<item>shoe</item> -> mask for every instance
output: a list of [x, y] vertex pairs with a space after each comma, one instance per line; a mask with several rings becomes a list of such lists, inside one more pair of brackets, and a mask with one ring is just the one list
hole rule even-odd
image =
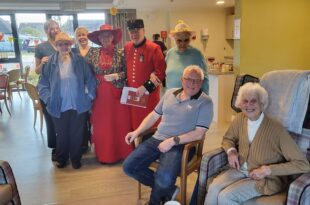
[[57, 161], [56, 153], [56, 149], [54, 149], [56, 148], [52, 149], [51, 158], [52, 161]]
[[178, 186], [175, 186], [175, 189], [172, 195], [170, 200], [173, 201], [175, 200], [180, 190]]
[[80, 169], [82, 165], [81, 166], [81, 162], [75, 162], [77, 163], [72, 163], [72, 168], [75, 169]]
[[65, 162], [56, 162], [56, 164], [57, 168], [61, 169], [66, 167], [67, 165], [67, 163]]
[[162, 198], [161, 204], [164, 205], [166, 202], [171, 201], [175, 201], [178, 194], [180, 190], [178, 186], [174, 185], [174, 187], [168, 195]]

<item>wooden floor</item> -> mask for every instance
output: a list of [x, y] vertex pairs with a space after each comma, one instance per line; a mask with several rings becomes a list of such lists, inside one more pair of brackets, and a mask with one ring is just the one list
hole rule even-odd
[[[49, 205], [53, 204], [70, 205], [136, 205], [143, 204], [148, 200], [150, 189], [143, 186], [143, 200], [137, 201], [137, 182], [131, 179], [124, 174], [121, 167], [121, 163], [113, 165], [103, 165], [97, 162], [92, 151], [83, 157], [82, 161], [83, 167], [78, 170], [73, 170], [70, 165], [64, 169], [57, 169], [51, 161], [50, 156], [51, 151], [47, 146], [45, 125], [41, 134], [39, 127], [39, 117], [37, 120], [36, 127], [33, 129], [33, 111], [32, 104], [26, 92], [21, 92], [22, 100], [15, 92], [11, 108], [12, 114], [11, 118], [8, 114], [3, 103], [1, 102], [3, 113], [0, 117], [0, 159], [8, 161], [11, 165], [15, 176], [23, 205]], [[210, 150], [219, 146], [224, 132], [227, 126], [223, 124], [220, 128], [216, 124], [212, 124], [211, 129], [208, 131], [205, 142], [204, 151]], [[189, 175], [187, 194], [187, 198], [189, 202], [197, 174], [196, 173]]]

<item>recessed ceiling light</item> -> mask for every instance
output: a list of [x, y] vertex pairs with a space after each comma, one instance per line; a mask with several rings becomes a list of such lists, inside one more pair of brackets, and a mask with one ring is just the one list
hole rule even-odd
[[226, 3], [225, 2], [225, 1], [220, 0], [215, 3], [219, 5]]

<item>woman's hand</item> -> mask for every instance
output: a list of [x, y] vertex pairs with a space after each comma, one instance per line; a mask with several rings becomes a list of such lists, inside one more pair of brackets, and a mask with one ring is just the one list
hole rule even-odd
[[117, 73], [114, 73], [105, 75], [104, 76], [105, 81], [110, 82], [115, 81], [113, 80], [118, 80], [119, 78], [118, 74]]
[[175, 144], [173, 140], [173, 137], [169, 138], [163, 141], [158, 145], [158, 149], [163, 153], [164, 153], [170, 150], [174, 145]]
[[270, 175], [271, 174], [271, 170], [269, 166], [264, 165], [251, 171], [249, 175], [250, 177], [251, 178], [255, 180], [257, 180], [264, 179], [265, 177]]
[[238, 153], [237, 150], [233, 149], [234, 150], [229, 151], [228, 155], [228, 159], [230, 167], [233, 168], [238, 169], [239, 171], [240, 167], [239, 161], [238, 157]]
[[49, 59], [49, 58], [50, 57], [46, 56], [42, 58], [41, 61], [41, 65], [43, 65], [47, 63]]

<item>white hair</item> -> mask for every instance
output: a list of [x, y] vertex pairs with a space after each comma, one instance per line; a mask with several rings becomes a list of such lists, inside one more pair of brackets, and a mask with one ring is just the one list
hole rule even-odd
[[190, 65], [188, 66], [184, 69], [183, 73], [182, 77], [183, 76], [187, 73], [194, 72], [199, 75], [201, 80], [204, 80], [204, 73], [202, 69], [203, 68], [198, 67], [200, 66], [194, 65]]
[[243, 97], [250, 93], [253, 93], [257, 95], [258, 99], [262, 106], [262, 110], [263, 112], [265, 111], [267, 107], [269, 102], [268, 98], [268, 94], [266, 90], [258, 83], [249, 82], [240, 87], [240, 89], [239, 89], [235, 104], [236, 107], [241, 108]]

